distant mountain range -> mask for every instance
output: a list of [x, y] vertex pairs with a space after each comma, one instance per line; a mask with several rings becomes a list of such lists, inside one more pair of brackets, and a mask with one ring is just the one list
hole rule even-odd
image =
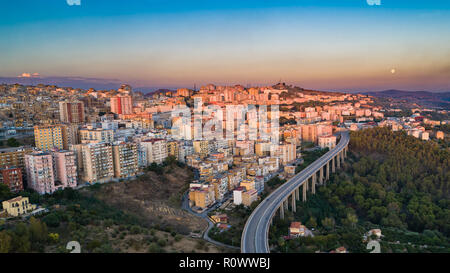
[[394, 99], [403, 100], [425, 106], [440, 107], [449, 110], [450, 108], [450, 92], [440, 92], [418, 91], [414, 91], [392, 90], [384, 90], [386, 91], [363, 92], [362, 94], [370, 95], [371, 96], [381, 98], [390, 98]]

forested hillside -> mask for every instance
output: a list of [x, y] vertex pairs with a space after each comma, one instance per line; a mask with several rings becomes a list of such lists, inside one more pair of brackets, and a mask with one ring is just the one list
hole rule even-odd
[[354, 207], [359, 215], [366, 218], [374, 223], [398, 227], [405, 227], [411, 230], [420, 232], [426, 229], [437, 229], [448, 236], [450, 232], [449, 188], [448, 184], [450, 180], [450, 158], [448, 150], [440, 149], [438, 145], [433, 142], [424, 142], [402, 132], [392, 132], [386, 128], [376, 128], [352, 133], [350, 147], [357, 161], [351, 167], [352, 181], [343, 181], [336, 193], [341, 200]]
[[[450, 234], [449, 183], [450, 179], [449, 160], [449, 151], [430, 141], [426, 142], [407, 135], [403, 132], [393, 132], [386, 128], [375, 128], [351, 133], [350, 153], [341, 170], [334, 174], [324, 187], [319, 188], [316, 195], [309, 194], [307, 203], [297, 202], [297, 213], [286, 212], [286, 220], [277, 220], [270, 231], [270, 240], [276, 252], [327, 252], [344, 245], [350, 252], [366, 252], [366, 243], [363, 239], [365, 234], [372, 228], [381, 228], [383, 235], [381, 242], [382, 252], [447, 252], [450, 248]], [[291, 221], [300, 221], [314, 231], [315, 236], [286, 240], [282, 239], [287, 233]]]

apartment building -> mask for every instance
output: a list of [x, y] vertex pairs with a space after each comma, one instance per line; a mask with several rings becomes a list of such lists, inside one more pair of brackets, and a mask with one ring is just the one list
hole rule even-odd
[[223, 200], [226, 193], [227, 193], [228, 189], [228, 176], [225, 174], [217, 174], [213, 179], [212, 185], [214, 186], [215, 195], [215, 199], [218, 200]]
[[255, 154], [258, 156], [263, 157], [261, 156], [266, 156], [270, 155], [270, 151], [271, 143], [269, 142], [259, 142], [255, 144]]
[[253, 190], [246, 191], [242, 193], [242, 204], [247, 207], [250, 207], [253, 202], [257, 201], [258, 197], [258, 193], [256, 189], [251, 189]]
[[255, 183], [254, 178], [250, 177], [246, 177], [246, 179], [245, 177], [241, 183], [240, 182], [240, 187], [246, 188], [244, 189], [247, 191], [251, 191], [249, 190], [255, 189]]
[[37, 149], [44, 151], [49, 151], [55, 148], [58, 149], [63, 149], [64, 145], [63, 126], [61, 125], [46, 125], [42, 126], [34, 126], [35, 145]]
[[94, 128], [91, 126], [86, 127], [88, 128], [83, 128], [79, 130], [80, 137], [81, 143], [85, 144], [86, 143], [101, 143], [99, 142], [112, 143], [114, 140], [114, 132], [113, 130], [98, 128]]
[[10, 166], [12, 167], [16, 167], [21, 169], [24, 180], [26, 180], [25, 155], [33, 152], [33, 148], [31, 147], [27, 147], [21, 146], [23, 147], [12, 148], [8, 148], [0, 149], [0, 168], [5, 168]]
[[49, 194], [53, 193], [56, 189], [55, 184], [55, 179], [52, 154], [43, 152], [36, 152], [25, 155], [25, 163], [28, 181], [28, 187], [34, 190], [40, 194]]
[[238, 187], [233, 190], [233, 202], [235, 205], [239, 205], [242, 204], [242, 195], [245, 190], [245, 188], [243, 187]]
[[146, 150], [147, 158], [147, 163], [150, 164], [154, 162], [158, 164], [160, 164], [164, 162], [168, 155], [167, 148], [167, 144], [166, 140], [162, 139], [152, 139], [148, 140], [145, 140], [141, 142], [140, 146], [141, 148]]
[[174, 156], [178, 161], [179, 157], [179, 146], [180, 146], [178, 141], [168, 141], [167, 144], [167, 150], [168, 156]]
[[271, 146], [271, 156], [275, 156], [280, 158], [281, 162], [282, 165], [286, 165], [292, 163], [296, 158], [296, 145], [291, 143], [285, 143], [283, 144], [275, 145]]
[[330, 150], [334, 148], [336, 146], [336, 142], [337, 140], [336, 136], [332, 135], [328, 135], [326, 136], [319, 136], [318, 139], [318, 145], [322, 148], [329, 148]]
[[311, 124], [307, 125], [302, 125], [300, 126], [301, 130], [301, 135], [302, 141], [312, 142], [317, 143], [318, 141], [318, 136], [329, 135], [333, 134], [332, 133], [332, 127], [331, 125], [321, 124]]
[[194, 150], [193, 146], [189, 145], [180, 145], [178, 151], [178, 161], [185, 163], [187, 162], [186, 160], [187, 156], [194, 154]]
[[82, 102], [74, 101], [76, 102], [59, 102], [59, 113], [61, 122], [68, 123], [74, 123], [79, 124], [84, 122], [85, 120], [84, 105]]
[[128, 115], [133, 113], [133, 109], [132, 98], [129, 96], [116, 96], [111, 98], [110, 102], [111, 106], [111, 112], [116, 114], [123, 115]]
[[203, 157], [209, 156], [208, 155], [210, 151], [209, 148], [209, 141], [207, 140], [196, 140], [198, 141], [193, 141], [194, 152], [199, 154]]
[[117, 178], [129, 178], [137, 175], [138, 171], [139, 160], [138, 155], [138, 145], [135, 143], [127, 143], [124, 142], [120, 143], [115, 143], [112, 148], [113, 148], [114, 175]]
[[67, 187], [74, 188], [77, 186], [78, 177], [77, 168], [76, 154], [74, 151], [62, 150], [57, 151], [52, 151], [54, 170], [55, 168], [55, 184], [57, 188], [62, 189]]
[[82, 151], [83, 173], [83, 181], [90, 183], [101, 182], [105, 182], [109, 181], [114, 177], [113, 156], [112, 150], [112, 146], [106, 143], [91, 143], [82, 145]]
[[64, 150], [68, 150], [70, 146], [71, 145], [75, 145], [80, 143], [79, 129], [79, 125], [77, 124], [62, 124], [63, 142], [63, 148]]
[[190, 192], [189, 193], [189, 199], [194, 206], [204, 209], [211, 205], [215, 203], [215, 191], [214, 186], [205, 184], [198, 187], [191, 188]]
[[6, 166], [5, 168], [0, 168], [0, 184], [5, 184], [9, 188], [11, 192], [15, 192], [16, 193], [21, 191], [24, 189], [23, 184], [22, 169], [17, 167], [10, 167]]

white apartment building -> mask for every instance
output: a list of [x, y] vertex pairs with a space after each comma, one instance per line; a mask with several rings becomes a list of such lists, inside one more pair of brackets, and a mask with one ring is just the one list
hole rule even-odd
[[336, 145], [336, 136], [332, 135], [327, 135], [329, 136], [319, 136], [318, 139], [318, 143], [321, 148], [329, 148], [330, 150], [334, 148]]
[[168, 157], [167, 146], [167, 141], [163, 139], [152, 139], [150, 140], [145, 140], [140, 143], [141, 148], [146, 150], [147, 160], [147, 164], [150, 164], [154, 162], [158, 164], [159, 164], [163, 163], [166, 158]]
[[81, 143], [85, 144], [88, 143], [101, 143], [99, 142], [112, 143], [114, 140], [114, 131], [109, 129], [95, 128], [89, 127], [91, 128], [84, 128], [79, 131]]
[[112, 151], [112, 146], [108, 144], [104, 143], [90, 143], [82, 146], [82, 155], [83, 169], [84, 171], [83, 176], [83, 180], [90, 183], [99, 182], [105, 182], [111, 180], [114, 176], [113, 158]]

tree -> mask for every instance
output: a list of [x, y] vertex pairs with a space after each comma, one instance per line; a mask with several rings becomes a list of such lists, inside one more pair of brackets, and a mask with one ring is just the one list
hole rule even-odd
[[147, 167], [147, 170], [150, 171], [154, 172], [159, 175], [162, 175], [164, 171], [163, 167], [158, 165], [158, 164], [154, 162], [150, 164], [151, 165]]
[[33, 217], [30, 218], [29, 230], [31, 235], [31, 239], [34, 241], [41, 242], [45, 242], [48, 237], [48, 232], [46, 224], [41, 222], [41, 221]]
[[348, 213], [346, 218], [343, 221], [345, 225], [351, 227], [351, 228], [355, 228], [356, 224], [358, 221], [358, 216], [357, 218], [356, 214], [352, 213]]
[[43, 218], [43, 220], [48, 226], [53, 227], [58, 227], [60, 223], [60, 219], [59, 218], [55, 213], [51, 213]]
[[9, 138], [7, 141], [7, 145], [10, 147], [19, 147], [21, 144], [14, 138]]
[[0, 253], [7, 253], [10, 251], [11, 241], [12, 239], [10, 235], [5, 231], [1, 231], [0, 234]]
[[165, 163], [168, 166], [174, 166], [177, 162], [177, 160], [175, 156], [171, 155], [170, 155], [166, 158]]
[[162, 252], [161, 248], [158, 244], [154, 243], [151, 243], [148, 249], [148, 252], [153, 253], [158, 253]]
[[59, 234], [57, 233], [49, 233], [49, 237], [51, 241], [55, 243], [59, 242]]
[[307, 227], [310, 228], [316, 228], [317, 226], [317, 222], [315, 217], [311, 216], [306, 224]]
[[13, 197], [14, 195], [10, 190], [8, 186], [2, 183], [0, 183], [0, 201], [7, 200]]
[[334, 230], [335, 225], [335, 221], [334, 218], [329, 218], [327, 217], [322, 220], [322, 225], [325, 229], [329, 231]]
[[12, 251], [20, 253], [26, 253], [30, 252], [31, 248], [30, 233], [26, 224], [24, 223], [18, 223], [15, 227], [12, 240], [11, 247]]

